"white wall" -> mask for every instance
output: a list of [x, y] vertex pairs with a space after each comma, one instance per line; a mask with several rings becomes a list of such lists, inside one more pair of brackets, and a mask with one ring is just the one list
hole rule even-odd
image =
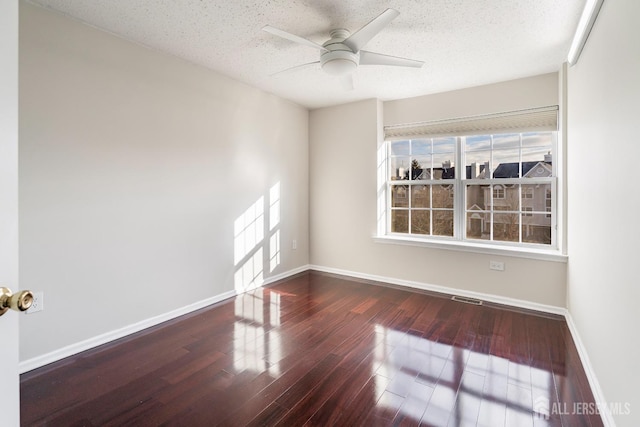
[[638, 244], [640, 233], [637, 225], [640, 208], [636, 181], [639, 172], [640, 150], [640, 127], [638, 117], [640, 109], [640, 28], [637, 22], [640, 12], [640, 3], [635, 0], [605, 1], [578, 63], [568, 70], [568, 193], [569, 197], [568, 244], [570, 253], [568, 267], [568, 306], [586, 349], [607, 402], [631, 402], [632, 414], [614, 416], [618, 426], [640, 426], [640, 411], [638, 363], [640, 356], [637, 328], [640, 323], [638, 269]]
[[[234, 257], [234, 222], [261, 197], [268, 204], [270, 187], [281, 184], [281, 221], [273, 230], [281, 233], [280, 265], [270, 272], [268, 239], [259, 243], [264, 248], [265, 278], [308, 265], [308, 110], [182, 60], [153, 51], [40, 8], [21, 2], [20, 37], [20, 273], [23, 287], [45, 292], [45, 311], [21, 317], [21, 357], [23, 361], [96, 336], [234, 290], [234, 274], [255, 251], [236, 264]], [[291, 239], [298, 239], [297, 251], [291, 251]]]
[[[381, 103], [373, 100], [314, 110], [310, 113], [310, 210], [311, 214], [310, 249], [311, 264], [327, 269], [340, 270], [422, 284], [442, 286], [559, 307], [565, 307], [566, 287], [566, 263], [546, 261], [390, 244], [375, 243], [372, 238], [376, 232], [376, 153], [379, 133], [383, 119], [385, 124], [396, 124], [558, 104], [558, 75], [554, 73], [515, 81], [404, 100]], [[505, 261], [507, 271], [499, 272], [489, 270], [489, 259]]]
[[485, 114], [513, 111], [530, 108], [557, 105], [559, 101], [558, 82], [558, 73], [550, 73], [542, 75], [458, 90], [425, 96], [384, 102], [384, 125], [394, 125], [426, 121], [447, 119]]

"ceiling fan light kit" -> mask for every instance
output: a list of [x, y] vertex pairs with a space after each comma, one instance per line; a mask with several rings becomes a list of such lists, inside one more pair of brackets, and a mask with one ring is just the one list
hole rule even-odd
[[359, 63], [359, 54], [352, 51], [348, 46], [343, 43], [350, 35], [349, 31], [344, 29], [337, 29], [330, 32], [331, 39], [324, 43], [323, 47], [327, 50], [321, 53], [320, 61], [322, 69], [329, 74], [341, 76], [353, 72], [357, 67]]
[[341, 76], [344, 75], [349, 74], [357, 69], [358, 63], [357, 55], [349, 52], [341, 52], [331, 52], [323, 55], [321, 62], [322, 69], [329, 74]]
[[[268, 25], [262, 28], [263, 30], [277, 36], [302, 45], [320, 50], [320, 61], [302, 65], [307, 65], [320, 63], [322, 70], [331, 75], [343, 76], [349, 75], [361, 65], [381, 65], [420, 68], [424, 63], [420, 61], [361, 50], [364, 46], [400, 13], [393, 9], [387, 9], [367, 24], [352, 34], [346, 29], [335, 29], [330, 32], [330, 39], [321, 45], [309, 40]], [[300, 67], [296, 66], [289, 69]]]

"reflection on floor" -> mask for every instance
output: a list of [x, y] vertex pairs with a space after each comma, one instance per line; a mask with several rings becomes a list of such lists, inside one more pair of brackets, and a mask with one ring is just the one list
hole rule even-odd
[[21, 382], [23, 424], [28, 425], [158, 425], [164, 423], [180, 425], [349, 425], [520, 426], [603, 425], [599, 416], [591, 410], [594, 399], [564, 319], [558, 317], [485, 306], [474, 306], [431, 295], [311, 272], [302, 274], [268, 288], [258, 288], [226, 302], [116, 342], [23, 375]]

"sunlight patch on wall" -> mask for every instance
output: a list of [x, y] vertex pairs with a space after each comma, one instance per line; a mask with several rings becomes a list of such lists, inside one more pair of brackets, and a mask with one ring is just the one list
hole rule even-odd
[[269, 222], [270, 226], [269, 229], [271, 234], [269, 248], [269, 272], [273, 272], [280, 263], [281, 262], [280, 257], [281, 250], [280, 241], [280, 232], [279, 228], [280, 220], [280, 181], [273, 186], [271, 188], [269, 192]]
[[264, 284], [263, 269], [263, 250], [260, 246], [255, 252], [241, 267], [236, 270], [234, 279], [235, 283], [235, 288], [238, 293], [258, 288]]
[[272, 230], [280, 223], [280, 181], [270, 188], [269, 195], [270, 206], [269, 213], [269, 221], [270, 225], [269, 229]]
[[257, 201], [250, 206], [247, 210], [234, 221], [234, 263], [236, 267], [234, 278], [234, 285], [235, 289], [238, 293], [259, 287], [264, 283], [263, 274], [263, 250], [261, 246], [264, 239], [264, 197], [260, 197]]
[[276, 232], [271, 236], [270, 241], [270, 272], [273, 272], [280, 263], [280, 230], [276, 230]]
[[234, 263], [235, 267], [234, 280], [235, 290], [239, 293], [258, 288], [264, 284], [264, 275], [266, 270], [271, 273], [281, 264], [281, 252], [280, 229], [281, 215], [280, 182], [276, 182], [269, 190], [265, 201], [265, 196], [261, 196], [234, 221]]
[[264, 237], [264, 197], [261, 197], [253, 204], [241, 215], [234, 221], [234, 264], [238, 265], [242, 259], [246, 256], [260, 244]]

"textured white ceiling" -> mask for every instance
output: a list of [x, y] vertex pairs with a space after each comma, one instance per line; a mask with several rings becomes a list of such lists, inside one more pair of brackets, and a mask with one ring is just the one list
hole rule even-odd
[[[451, 90], [556, 71], [565, 60], [578, 21], [586, 0], [405, 0], [389, 1], [367, 0], [228, 0], [29, 0], [34, 3], [56, 10], [119, 36], [207, 67], [310, 108], [332, 105], [368, 98], [396, 99]], [[346, 28], [354, 32], [390, 6], [401, 14], [366, 45], [366, 50], [425, 61], [422, 69], [375, 66], [360, 66], [354, 74], [355, 90], [346, 90], [339, 78], [327, 75], [317, 66], [304, 67], [271, 76], [277, 72], [293, 66], [319, 60], [319, 51], [278, 38], [261, 30], [264, 25], [269, 24], [321, 44], [329, 38], [329, 30], [336, 28]]]

